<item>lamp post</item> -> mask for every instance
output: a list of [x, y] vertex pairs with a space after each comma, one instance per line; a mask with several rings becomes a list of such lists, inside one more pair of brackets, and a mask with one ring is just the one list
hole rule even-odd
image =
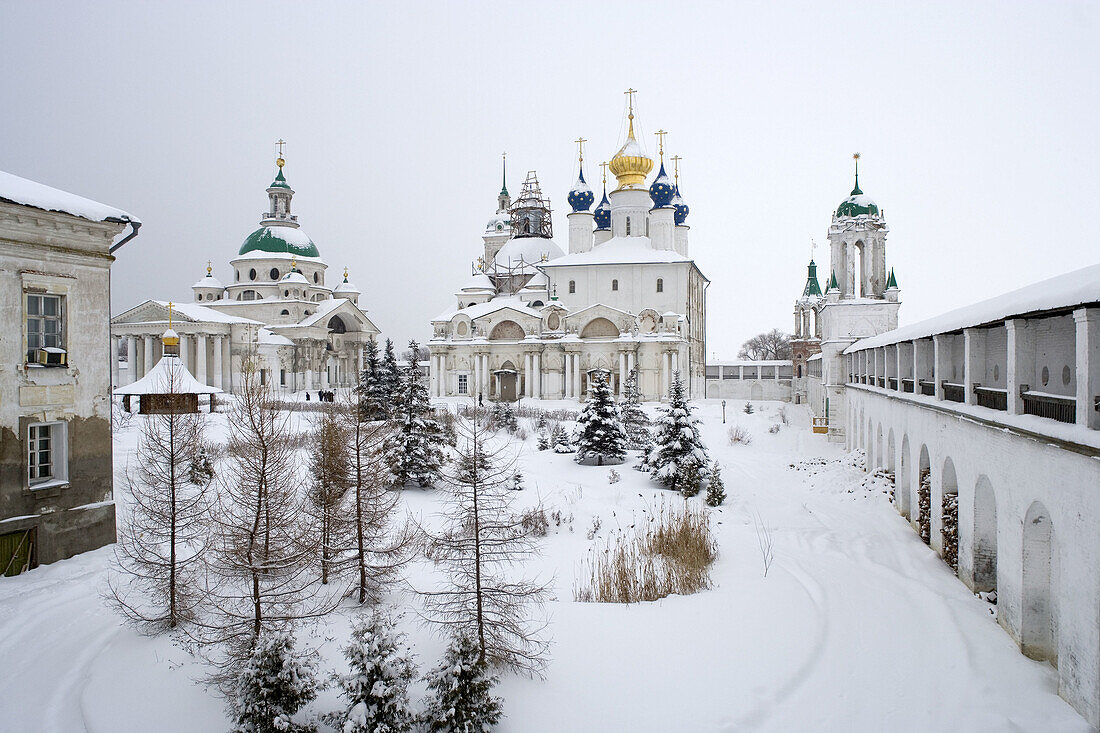
[[722, 423], [725, 424], [726, 422], [726, 401], [724, 398], [721, 402], [722, 408]]

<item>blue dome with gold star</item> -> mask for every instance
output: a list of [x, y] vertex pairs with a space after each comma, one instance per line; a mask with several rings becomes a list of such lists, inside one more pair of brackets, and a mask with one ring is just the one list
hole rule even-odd
[[594, 211], [594, 218], [597, 230], [606, 230], [611, 228], [611, 207], [605, 190], [601, 201], [596, 207]]
[[670, 201], [670, 205], [674, 207], [674, 220], [676, 225], [680, 225], [684, 224], [688, 215], [690, 210], [688, 206], [681, 196], [678, 185], [674, 185], [673, 195]]
[[585, 212], [591, 207], [594, 202], [594, 195], [590, 188], [584, 180], [583, 170], [580, 170], [578, 179], [569, 193], [567, 199], [574, 212]]
[[674, 196], [674, 187], [665, 170], [662, 162], [657, 176], [649, 188], [649, 191], [655, 208], [664, 208], [669, 206]]

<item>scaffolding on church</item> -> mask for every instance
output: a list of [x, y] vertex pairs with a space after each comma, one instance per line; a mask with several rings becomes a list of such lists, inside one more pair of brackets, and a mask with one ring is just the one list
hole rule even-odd
[[529, 171], [522, 187], [520, 194], [514, 201], [509, 210], [512, 223], [512, 234], [514, 238], [529, 237], [553, 238], [551, 211], [549, 199], [542, 194], [535, 171]]

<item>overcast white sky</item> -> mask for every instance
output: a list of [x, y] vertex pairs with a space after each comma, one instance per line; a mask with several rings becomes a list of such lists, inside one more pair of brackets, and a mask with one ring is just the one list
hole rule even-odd
[[[150, 297], [186, 300], [210, 258], [219, 278], [230, 280], [229, 261], [266, 208], [275, 139], [284, 138], [296, 214], [330, 266], [330, 286], [346, 263], [374, 321], [397, 342], [430, 336], [430, 319], [449, 305], [479, 252], [484, 222], [495, 210], [501, 151], [508, 151], [510, 189], [518, 191], [524, 171], [535, 169], [555, 209], [556, 241], [567, 248], [566, 194], [575, 176], [575, 138], [588, 137], [588, 179], [598, 181], [598, 162], [612, 156], [622, 129], [623, 89], [636, 87], [645, 144], [655, 153], [654, 130], [668, 129], [667, 150], [683, 156], [682, 191], [691, 208], [691, 253], [709, 279], [707, 355], [732, 358], [743, 340], [770, 327], [791, 328], [793, 301], [803, 286], [811, 238], [824, 245], [831, 212], [852, 188], [852, 152], [861, 151], [861, 187], [883, 207], [891, 228], [886, 255], [902, 286], [903, 324], [1100, 260], [1100, 114], [1100, 3], [748, 3], [632, 2], [539, 3], [13, 2], [0, 3], [0, 169], [126, 209], [145, 221], [140, 236], [121, 250], [112, 271], [115, 313]], [[825, 284], [827, 249], [816, 251]]]

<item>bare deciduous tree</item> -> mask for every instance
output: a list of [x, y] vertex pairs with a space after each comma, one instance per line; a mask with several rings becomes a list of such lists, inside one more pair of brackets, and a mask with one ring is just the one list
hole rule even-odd
[[458, 436], [457, 458], [447, 472], [446, 481], [450, 496], [445, 529], [439, 534], [429, 534], [430, 556], [443, 566], [448, 580], [442, 589], [426, 592], [426, 621], [454, 633], [468, 633], [478, 644], [481, 660], [538, 675], [546, 663], [547, 642], [540, 637], [544, 626], [531, 619], [532, 606], [541, 606], [547, 594], [549, 585], [515, 577], [517, 567], [537, 553], [536, 538], [529, 523], [511, 511], [512, 495], [508, 490], [514, 471], [514, 457], [505, 456], [503, 448], [489, 445], [490, 435], [476, 412], [473, 419], [460, 419], [456, 425]]
[[757, 335], [744, 342], [738, 354], [739, 359], [758, 361], [759, 360], [783, 360], [791, 358], [790, 336], [776, 328], [768, 332]]
[[282, 630], [295, 620], [326, 614], [335, 608], [342, 594], [339, 589], [327, 590], [316, 583], [317, 549], [313, 538], [318, 536], [304, 496], [301, 461], [291, 446], [289, 416], [277, 411], [268, 389], [261, 385], [255, 364], [247, 362], [242, 370], [242, 388], [231, 411], [227, 461], [218, 481], [219, 503], [210, 514], [211, 541], [206, 568], [207, 613], [203, 615], [198, 635], [200, 642], [221, 642], [227, 669], [246, 658], [262, 632]]
[[[125, 474], [126, 497], [118, 529], [118, 542], [115, 549], [116, 566], [122, 575], [111, 574], [108, 579], [110, 596], [127, 618], [154, 633], [175, 628], [193, 618], [201, 596], [196, 583], [205, 543], [204, 519], [207, 509], [206, 490], [213, 477], [203, 446], [204, 419], [201, 414], [176, 411], [145, 416], [136, 453]], [[178, 372], [168, 370], [167, 392], [174, 395], [178, 381]], [[173, 399], [168, 405], [180, 407]]]
[[349, 456], [350, 505], [351, 541], [346, 547], [339, 568], [353, 571], [355, 578], [352, 592], [360, 604], [379, 600], [382, 590], [411, 558], [419, 545], [419, 532], [413, 524], [407, 521], [398, 526], [396, 515], [401, 494], [389, 490], [391, 478], [385, 457], [384, 446], [393, 429], [386, 421], [369, 420], [370, 414], [365, 405], [369, 397], [360, 391], [351, 393], [344, 417]]
[[317, 418], [312, 433], [312, 442], [310, 460], [310, 486], [307, 494], [315, 525], [318, 531], [321, 584], [328, 584], [329, 577], [341, 549], [347, 547], [352, 523], [346, 511], [346, 502], [352, 481], [350, 457], [345, 427], [334, 405], [327, 405]]

